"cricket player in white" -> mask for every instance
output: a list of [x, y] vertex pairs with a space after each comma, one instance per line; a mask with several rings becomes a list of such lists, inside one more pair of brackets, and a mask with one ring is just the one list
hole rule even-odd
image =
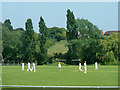
[[22, 72], [24, 69], [24, 63], [22, 63]]
[[85, 69], [84, 73], [86, 73], [87, 69], [86, 60], [84, 64], [84, 69]]
[[99, 69], [98, 68], [97, 62], [95, 62], [95, 70]]
[[28, 62], [28, 66], [27, 71], [31, 70], [30, 67], [30, 62]]
[[81, 67], [81, 63], [79, 61], [79, 72], [82, 71]]
[[33, 63], [33, 68], [32, 66], [31, 72], [34, 68], [34, 73], [36, 71], [35, 67], [35, 63]]
[[58, 65], [59, 71], [61, 71], [61, 65], [60, 61]]

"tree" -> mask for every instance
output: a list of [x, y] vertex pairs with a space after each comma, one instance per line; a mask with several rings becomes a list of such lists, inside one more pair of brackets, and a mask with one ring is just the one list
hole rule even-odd
[[66, 14], [67, 18], [67, 30], [66, 34], [68, 43], [69, 43], [68, 48], [69, 49], [67, 55], [67, 63], [70, 64], [71, 64], [72, 56], [72, 49], [70, 45], [71, 44], [70, 41], [74, 39], [77, 39], [77, 35], [78, 35], [76, 28], [77, 30], [76, 23], [76, 22], [73, 12], [71, 12], [68, 8], [67, 12], [67, 16]]
[[76, 28], [77, 30], [76, 23], [76, 22], [73, 12], [71, 12], [68, 8], [67, 12], [67, 16], [66, 14], [67, 18], [67, 30], [66, 34], [67, 38], [67, 41], [69, 41], [73, 39], [76, 39], [78, 34]]
[[26, 21], [25, 26], [26, 31], [23, 32], [22, 37], [23, 46], [22, 51], [24, 53], [23, 58], [24, 58], [24, 62], [27, 61], [31, 61], [31, 63], [34, 59], [35, 45], [35, 39], [34, 32], [32, 24], [32, 20], [31, 19], [27, 19], [27, 23]]
[[5, 61], [6, 63], [9, 59], [10, 62], [16, 62], [21, 61], [21, 51], [22, 43], [20, 39], [21, 37], [21, 32], [13, 30], [11, 30], [4, 24], [2, 24], [2, 41], [3, 49], [2, 54]]
[[4, 25], [8, 27], [9, 30], [13, 30], [13, 27], [11, 25], [10, 19], [6, 19], [4, 22]]
[[91, 22], [86, 19], [81, 18], [83, 19], [81, 19], [77, 18], [76, 21], [77, 30], [78, 34], [78, 38], [82, 40], [83, 38], [83, 40], [86, 39], [90, 38], [94, 39], [98, 39], [103, 38], [100, 31], [99, 30], [97, 26], [92, 24]]
[[103, 39], [103, 36], [102, 36], [100, 31], [99, 30], [96, 25], [94, 25], [86, 19], [82, 19], [84, 18], [80, 19], [78, 19], [80, 18], [76, 19], [77, 30], [79, 34], [78, 35], [78, 39], [80, 42], [79, 46], [77, 46], [82, 48], [81, 53], [79, 51], [79, 54], [82, 54], [81, 57], [78, 58], [83, 58], [81, 59], [88, 61], [86, 62], [90, 64], [96, 62], [94, 61], [98, 61], [98, 58], [97, 60], [96, 54], [98, 51], [99, 50], [98, 47], [100, 40]]
[[76, 31], [78, 34], [76, 39], [73, 39], [69, 41], [69, 45], [68, 46], [69, 50], [68, 53], [69, 51], [68, 55], [70, 55], [69, 58], [71, 57], [72, 58], [80, 59], [83, 61], [81, 62], [87, 61], [88, 64], [91, 64], [95, 62], [95, 61], [99, 61], [98, 60], [96, 56], [97, 51], [98, 53], [98, 48], [99, 42], [102, 37], [102, 36], [98, 28], [90, 22], [88, 20], [82, 19], [77, 19], [76, 22], [76, 28], [77, 26], [76, 30], [78, 31]]
[[48, 34], [47, 28], [45, 24], [44, 20], [41, 16], [40, 18], [39, 25], [39, 37], [40, 45], [40, 49], [41, 53], [40, 51], [41, 56], [41, 60], [37, 62], [39, 62], [39, 64], [41, 64], [48, 62], [47, 61], [47, 48], [45, 46], [47, 40]]
[[67, 39], [66, 38], [66, 30], [64, 28], [52, 27], [53, 28], [48, 28], [49, 38], [56, 39], [58, 41]]
[[105, 39], [101, 39], [99, 45], [98, 50], [99, 48], [99, 50], [96, 55], [99, 60], [101, 60], [102, 63], [118, 63], [119, 59], [119, 47], [120, 43], [118, 39], [119, 33], [111, 33], [113, 34], [109, 36], [105, 36]]

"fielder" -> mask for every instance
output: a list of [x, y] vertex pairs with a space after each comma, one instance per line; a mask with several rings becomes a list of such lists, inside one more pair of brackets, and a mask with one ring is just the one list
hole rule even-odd
[[34, 73], [36, 71], [35, 67], [35, 63], [33, 63], [33, 68], [32, 66], [31, 72], [34, 68]]
[[84, 67], [84, 71], [85, 69], [84, 73], [86, 74], [87, 68], [86, 62], [85, 60]]
[[84, 70], [81, 69], [81, 63], [79, 61], [79, 72]]
[[28, 66], [27, 71], [31, 70], [30, 67], [30, 62], [28, 62]]
[[24, 63], [22, 63], [22, 71], [24, 71]]
[[95, 70], [99, 69], [98, 68], [97, 62], [95, 62]]
[[58, 65], [59, 71], [61, 71], [61, 65], [60, 61]]

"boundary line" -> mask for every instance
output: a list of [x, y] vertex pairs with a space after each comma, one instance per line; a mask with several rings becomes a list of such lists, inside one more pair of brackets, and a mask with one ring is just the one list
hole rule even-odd
[[120, 88], [120, 86], [37, 86], [23, 85], [0, 85], [0, 87], [32, 87], [35, 88], [33, 87], [39, 88], [37, 87], [46, 88]]

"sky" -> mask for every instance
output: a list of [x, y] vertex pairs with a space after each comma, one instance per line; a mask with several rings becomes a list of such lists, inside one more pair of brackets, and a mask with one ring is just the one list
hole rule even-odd
[[76, 19], [78, 18], [82, 18], [87, 19], [93, 24], [98, 26], [98, 28], [103, 30], [103, 32], [114, 30], [118, 30], [118, 3], [116, 2], [2, 2], [2, 22], [6, 21], [4, 20], [6, 19], [10, 19], [13, 27], [14, 29], [17, 28], [24, 28], [25, 30], [25, 23], [27, 20], [27, 19], [31, 18], [33, 23], [33, 27], [35, 31], [36, 32], [38, 33], [39, 31], [38, 24], [40, 20], [40, 16], [42, 16], [45, 22], [47, 27], [49, 28], [51, 27], [55, 27], [66, 28], [66, 24], [67, 18], [66, 19], [67, 9], [69, 9], [73, 12]]

